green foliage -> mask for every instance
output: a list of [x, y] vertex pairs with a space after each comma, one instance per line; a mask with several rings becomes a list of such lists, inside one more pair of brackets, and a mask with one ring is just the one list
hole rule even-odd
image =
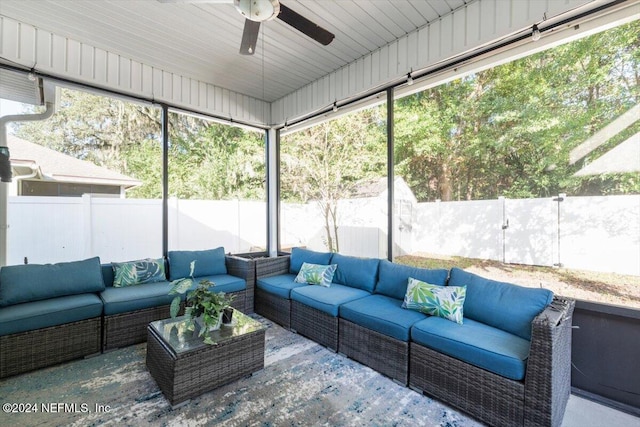
[[190, 263], [190, 273], [188, 277], [178, 279], [171, 282], [172, 286], [168, 294], [171, 295], [176, 295], [172, 301], [170, 308], [170, 314], [172, 318], [175, 318], [179, 312], [181, 299], [180, 295], [184, 294], [192, 288], [193, 282], [193, 277], [195, 266], [196, 261], [195, 260]]
[[200, 317], [203, 323], [200, 329], [198, 336], [203, 337], [206, 344], [214, 344], [209, 333], [209, 328], [217, 325], [225, 308], [229, 307], [233, 301], [235, 296], [231, 294], [213, 291], [214, 283], [207, 279], [201, 280], [195, 290], [191, 290], [193, 283], [193, 275], [195, 267], [195, 261], [190, 262], [190, 273], [189, 277], [176, 280], [172, 282], [172, 287], [169, 292], [170, 295], [176, 295], [172, 301], [170, 308], [171, 317], [174, 318], [178, 315], [180, 307], [181, 295], [187, 293], [185, 313], [188, 323], [187, 330], [195, 330], [195, 320]]
[[[128, 198], [158, 199], [162, 197], [162, 154], [160, 110], [154, 107], [121, 101], [117, 99], [68, 89], [61, 89], [61, 106], [51, 119], [44, 121], [17, 123], [15, 132], [17, 136], [138, 179], [142, 185], [129, 191]], [[184, 114], [170, 113], [169, 169], [170, 195], [184, 199], [243, 199], [264, 200], [266, 192], [264, 182], [265, 171], [264, 134], [214, 122]]]
[[[575, 177], [574, 173], [622, 140], [616, 139], [571, 166], [568, 153], [640, 101], [640, 20], [465, 77], [395, 101], [395, 174], [404, 178], [420, 201], [490, 199], [502, 196], [513, 198], [544, 197], [563, 192], [573, 196], [639, 193], [639, 174], [616, 174], [592, 177]], [[17, 123], [17, 136], [139, 179], [144, 184], [128, 192], [130, 198], [161, 198], [162, 157], [159, 108], [66, 89], [62, 90], [62, 107], [49, 121]], [[281, 199], [287, 202], [318, 201], [325, 215], [326, 242], [328, 250], [339, 250], [337, 239], [338, 200], [349, 197], [362, 182], [386, 176], [386, 122], [384, 106], [365, 109], [284, 137], [281, 146]], [[265, 199], [265, 146], [262, 134], [184, 114], [170, 113], [169, 194], [182, 199]], [[638, 123], [627, 130], [627, 138], [640, 127]]]
[[573, 195], [617, 194], [637, 191], [637, 176], [620, 175], [592, 178], [579, 178], [572, 175], [585, 164], [568, 165], [570, 151], [640, 101], [640, 63], [640, 24], [636, 22], [490, 69], [396, 101], [395, 157], [397, 174], [404, 177], [420, 201], [439, 199], [446, 200], [487, 199], [503, 196], [514, 198], [543, 197], [564, 192]]
[[213, 327], [219, 324], [221, 316], [225, 308], [229, 307], [233, 300], [234, 295], [229, 295], [223, 292], [215, 292], [210, 289], [216, 285], [208, 280], [205, 279], [200, 281], [198, 287], [187, 295], [185, 313], [193, 324], [196, 318], [201, 318], [203, 324], [200, 329], [198, 336], [203, 337], [206, 344], [214, 344], [209, 333], [209, 328]]
[[258, 200], [264, 200], [266, 196], [265, 179], [266, 171], [264, 133], [254, 132], [181, 114], [170, 113], [171, 134], [169, 152], [169, 191], [172, 196], [182, 199], [196, 199], [219, 200], [236, 198]]

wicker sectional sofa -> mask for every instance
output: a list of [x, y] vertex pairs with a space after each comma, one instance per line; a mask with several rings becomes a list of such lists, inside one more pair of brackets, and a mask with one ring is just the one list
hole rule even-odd
[[169, 306], [174, 296], [168, 294], [171, 285], [169, 280], [173, 280], [186, 270], [188, 275], [190, 261], [198, 260], [194, 274], [194, 287], [202, 279], [207, 278], [216, 284], [215, 289], [236, 295], [233, 306], [246, 313], [253, 313], [253, 291], [255, 280], [254, 261], [225, 254], [223, 247], [206, 251], [175, 251], [169, 253], [165, 264], [169, 272], [167, 280], [124, 287], [113, 287], [114, 273], [111, 263], [101, 265], [98, 257], [85, 260], [58, 264], [9, 266], [0, 268], [0, 379], [9, 376], [145, 341], [148, 322], [169, 317]]
[[[371, 367], [399, 383], [433, 396], [491, 425], [502, 426], [557, 426], [561, 424], [570, 390], [571, 319], [575, 302], [554, 296], [549, 290], [527, 288], [486, 279], [456, 268], [450, 270], [422, 269], [392, 263], [385, 260], [359, 258], [294, 248], [290, 256], [256, 260], [256, 312], [331, 349]], [[409, 277], [440, 286], [466, 286], [463, 325], [402, 307]], [[310, 285], [293, 281], [304, 262], [312, 264], [337, 265], [330, 287]]]

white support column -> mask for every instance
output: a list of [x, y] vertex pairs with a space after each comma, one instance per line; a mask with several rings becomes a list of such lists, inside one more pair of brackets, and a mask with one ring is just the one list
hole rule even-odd
[[94, 256], [93, 245], [92, 214], [92, 194], [82, 194], [82, 221], [83, 221], [81, 229], [82, 231], [82, 239], [84, 243], [83, 254], [83, 258], [89, 258]]
[[7, 264], [8, 236], [8, 199], [9, 183], [0, 182], [0, 267]]
[[267, 187], [267, 223], [268, 234], [267, 251], [269, 256], [273, 257], [277, 256], [279, 243], [278, 226], [279, 217], [278, 182], [278, 152], [277, 131], [272, 128], [267, 131], [267, 168], [268, 172]]
[[[4, 183], [0, 182], [0, 266], [6, 266], [8, 245], [8, 221], [7, 214], [9, 183]], [[56, 102], [50, 102], [45, 102], [46, 108], [44, 112], [36, 114], [12, 115], [8, 115], [0, 117], [0, 147], [7, 147], [7, 127], [8, 123], [15, 122], [45, 120], [51, 117], [55, 111]], [[57, 97], [57, 90], [53, 95]]]
[[169, 250], [183, 250], [181, 243], [180, 235], [181, 237], [179, 223], [180, 225], [180, 212], [179, 199], [174, 196], [168, 198], [168, 246]]

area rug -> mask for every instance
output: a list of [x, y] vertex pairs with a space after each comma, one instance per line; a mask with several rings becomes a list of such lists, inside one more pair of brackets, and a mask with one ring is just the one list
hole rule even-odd
[[[473, 427], [481, 424], [439, 402], [397, 384], [369, 368], [325, 348], [264, 319], [255, 317], [267, 325], [264, 369], [252, 375], [202, 395], [175, 409], [166, 400], [145, 366], [146, 344], [141, 344], [85, 359], [7, 379], [0, 382], [1, 426], [98, 426], [102, 425], [125, 426], [260, 426], [267, 427], [290, 426], [426, 426]], [[12, 407], [22, 413], [6, 413], [7, 403], [24, 404]]]

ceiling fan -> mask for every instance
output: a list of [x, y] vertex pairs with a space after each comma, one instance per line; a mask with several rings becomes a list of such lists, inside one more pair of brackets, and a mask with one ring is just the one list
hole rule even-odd
[[335, 36], [330, 32], [314, 23], [291, 9], [287, 7], [278, 0], [157, 0], [163, 3], [233, 3], [236, 9], [246, 18], [239, 52], [244, 55], [253, 55], [255, 52], [261, 22], [273, 20], [277, 18], [314, 40], [325, 46], [331, 43]]

